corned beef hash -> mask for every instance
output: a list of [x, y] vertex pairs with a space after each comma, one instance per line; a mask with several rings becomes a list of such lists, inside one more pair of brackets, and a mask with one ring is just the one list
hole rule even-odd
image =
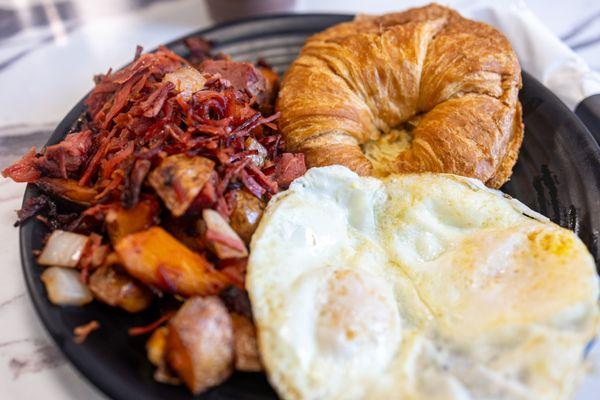
[[[249, 241], [260, 219], [267, 201], [305, 171], [304, 155], [284, 152], [284, 144], [277, 127], [278, 113], [273, 112], [279, 76], [264, 63], [236, 62], [221, 54], [211, 55], [209, 43], [197, 37], [186, 42], [191, 54], [186, 60], [163, 46], [153, 53], [141, 54], [141, 47], [128, 67], [96, 76], [94, 88], [85, 101], [87, 109], [77, 126], [62, 141], [39, 151], [33, 147], [23, 158], [3, 171], [4, 177], [37, 185], [44, 194], [30, 199], [18, 213], [18, 225], [33, 217], [43, 220], [51, 231], [37, 261], [46, 267], [42, 275], [50, 301], [58, 305], [84, 305], [94, 300], [134, 313], [145, 310], [157, 298], [169, 294], [184, 304], [146, 327], [131, 327], [130, 335], [151, 334], [147, 347], [149, 360], [157, 367], [155, 376], [160, 382], [185, 383], [194, 394], [225, 380], [234, 370], [257, 371], [261, 369], [244, 281]], [[93, 321], [75, 332], [79, 341], [99, 326]]]

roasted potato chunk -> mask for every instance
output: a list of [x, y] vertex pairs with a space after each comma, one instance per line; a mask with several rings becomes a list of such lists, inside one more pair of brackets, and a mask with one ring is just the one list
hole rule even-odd
[[180, 216], [184, 214], [204, 185], [209, 179], [214, 168], [214, 162], [204, 157], [198, 156], [189, 157], [185, 154], [178, 154], [164, 158], [158, 167], [149, 174], [148, 181], [174, 216]]
[[210, 387], [217, 385], [229, 377], [233, 370], [234, 356], [234, 344], [232, 322], [226, 307], [218, 297], [210, 297], [204, 298], [194, 297], [188, 299], [168, 324], [167, 349], [167, 358], [169, 365], [179, 376], [194, 394], [198, 394]]
[[158, 367], [162, 365], [166, 360], [166, 344], [168, 333], [168, 328], [165, 326], [156, 329], [152, 334], [148, 340], [146, 344], [147, 357], [153, 365]]
[[262, 371], [262, 366], [259, 354], [255, 327], [251, 321], [246, 317], [240, 314], [232, 313], [231, 315], [234, 337], [235, 361], [235, 369], [238, 370], [248, 372], [257, 372]]
[[176, 385], [181, 383], [180, 379], [176, 377], [167, 365], [166, 348], [167, 338], [169, 330], [165, 325], [155, 330], [147, 341], [146, 346], [147, 357], [152, 364], [157, 367], [154, 374], [154, 379], [159, 382]]
[[246, 244], [250, 243], [251, 237], [258, 225], [262, 216], [265, 206], [264, 202], [253, 195], [244, 190], [239, 190], [235, 192], [235, 197], [234, 206], [230, 218], [230, 224], [233, 230], [237, 232], [238, 234]]
[[152, 303], [152, 294], [149, 289], [133, 279], [125, 273], [118, 271], [114, 268], [109, 266], [102, 266], [93, 272], [89, 280], [89, 288], [96, 299], [113, 307], [119, 307], [126, 311], [133, 313], [141, 311], [147, 308]]
[[158, 202], [150, 197], [139, 202], [133, 207], [128, 209], [118, 206], [112, 208], [107, 212], [105, 220], [107, 225], [107, 229], [110, 239], [113, 244], [117, 243], [120, 239], [130, 234], [147, 229], [156, 223], [158, 218], [159, 208]]
[[189, 66], [185, 66], [177, 70], [166, 74], [163, 79], [163, 82], [169, 82], [173, 83], [177, 92], [186, 100], [190, 98], [192, 94], [203, 89], [206, 82], [206, 79], [200, 71], [195, 68]]
[[258, 69], [261, 73], [265, 79], [265, 90], [258, 94], [257, 99], [260, 108], [263, 113], [269, 114], [274, 111], [274, 105], [275, 101], [279, 88], [279, 77], [277, 73], [270, 68], [261, 65]]
[[212, 264], [203, 256], [192, 251], [160, 227], [153, 227], [148, 230], [128, 235], [119, 241], [115, 247], [125, 269], [130, 275], [146, 284], [165, 291], [187, 297], [198, 295], [204, 296], [218, 293], [230, 283], [227, 277], [213, 268]]
[[89, 205], [94, 203], [98, 192], [95, 188], [86, 186], [79, 185], [77, 181], [69, 179], [42, 177], [36, 183], [37, 186], [46, 191], [50, 192], [70, 201], [85, 205]]
[[202, 212], [204, 224], [204, 236], [206, 243], [209, 248], [219, 259], [242, 258], [247, 256], [248, 252], [245, 244], [239, 236], [219, 213], [211, 209], [206, 209]]

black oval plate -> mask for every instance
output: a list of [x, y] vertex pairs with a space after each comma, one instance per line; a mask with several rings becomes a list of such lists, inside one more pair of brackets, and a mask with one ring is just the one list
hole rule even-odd
[[[523, 73], [524, 84], [520, 96], [523, 105], [525, 128], [525, 140], [511, 181], [504, 186], [503, 190], [563, 226], [573, 230], [582, 238], [592, 253], [598, 266], [598, 233], [600, 229], [600, 149], [579, 119], [552, 93], [528, 74]], [[114, 399], [188, 399], [192, 397], [183, 387], [175, 387], [157, 383], [152, 378], [153, 370], [144, 353], [145, 338], [127, 336], [127, 327], [146, 324], [158, 317], [158, 306], [138, 315], [130, 315], [96, 302], [82, 308], [53, 306], [49, 302], [39, 276], [42, 270], [31, 251], [42, 247], [42, 239], [47, 232], [39, 221], [29, 221], [20, 229], [20, 246], [23, 269], [29, 291], [36, 309], [51, 336], [70, 361], [98, 388]], [[268, 16], [229, 23], [194, 33], [214, 41], [217, 49], [239, 60], [255, 61], [263, 58], [281, 74], [295, 57], [308, 36], [329, 26], [353, 18], [349, 15], [296, 14]], [[202, 399], [272, 399], [277, 397], [263, 374], [237, 373], [228, 381], [198, 397]], [[84, 110], [83, 102], [79, 102], [57, 127], [47, 144], [53, 144], [61, 140], [69, 131]], [[81, 345], [74, 344], [72, 337], [73, 328], [94, 319], [100, 322], [101, 330], [94, 333]], [[185, 56], [186, 50], [182, 38], [166, 46]], [[39, 193], [33, 185], [28, 185], [25, 195], [25, 200]]]

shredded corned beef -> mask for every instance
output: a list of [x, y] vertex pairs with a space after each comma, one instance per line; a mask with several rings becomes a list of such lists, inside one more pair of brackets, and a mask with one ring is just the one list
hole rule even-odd
[[16, 182], [35, 182], [40, 178], [42, 174], [37, 165], [36, 150], [35, 148], [31, 148], [23, 157], [12, 165], [4, 169], [2, 172], [3, 177], [7, 177], [10, 178]]
[[5, 177], [9, 177], [17, 182], [35, 182], [43, 176], [55, 178], [62, 178], [66, 179], [77, 172], [86, 161], [89, 152], [92, 145], [92, 133], [88, 130], [67, 135], [60, 143], [54, 145], [48, 146], [42, 155], [36, 154], [35, 148], [30, 149], [21, 159], [11, 166], [5, 169], [1, 174]]
[[266, 89], [266, 84], [264, 76], [258, 70], [255, 66], [249, 63], [244, 63], [225, 60], [209, 60], [203, 61], [199, 68], [202, 71], [214, 75], [219, 74], [224, 79], [230, 82], [232, 86], [240, 90], [244, 90], [253, 96], [257, 96], [258, 94]]
[[[273, 113], [278, 76], [266, 65], [232, 61], [225, 55], [210, 57], [210, 43], [200, 38], [188, 39], [189, 61], [162, 46], [154, 53], [142, 54], [139, 47], [131, 64], [121, 70], [96, 76], [94, 88], [85, 101], [87, 110], [78, 131], [69, 134], [59, 143], [48, 146], [39, 153], [33, 148], [20, 160], [4, 170], [1, 174], [18, 182], [36, 183], [43, 192], [77, 203], [84, 210], [79, 215], [67, 212], [59, 213], [51, 197], [43, 196], [29, 200], [18, 215], [20, 223], [36, 215], [50, 227], [106, 235], [103, 213], [112, 208], [134, 209], [142, 196], [153, 196], [174, 219], [184, 215], [191, 217], [180, 219], [190, 232], [195, 230], [195, 223], [204, 208], [216, 209], [227, 221], [234, 207], [234, 192], [243, 188], [264, 202], [306, 171], [303, 154], [283, 153], [284, 145], [276, 124], [279, 113]], [[173, 170], [150, 185], [149, 179], [163, 160], [175, 155], [185, 155], [183, 159], [171, 160]], [[199, 169], [198, 163], [185, 162], [185, 157], [204, 157], [211, 167]], [[218, 240], [220, 232], [209, 232]]]
[[288, 187], [291, 182], [298, 177], [304, 174], [306, 170], [304, 154], [300, 153], [296, 154], [290, 153], [284, 153], [275, 160], [275, 166], [274, 179], [281, 187]]
[[124, 176], [126, 179], [124, 188], [121, 194], [121, 203], [126, 208], [131, 208], [138, 203], [143, 183], [151, 167], [151, 161], [144, 159], [137, 159], [135, 162], [129, 175]]
[[[76, 179], [80, 185], [94, 187], [98, 192], [96, 201], [120, 201], [124, 207], [133, 207], [137, 202], [144, 178], [165, 156], [182, 153], [207, 157], [216, 162], [216, 177], [211, 181], [214, 191], [203, 191], [203, 197], [209, 197], [212, 205], [221, 203], [221, 211], [229, 209], [225, 196], [232, 184], [238, 183], [259, 198], [268, 198], [304, 172], [299, 159], [288, 160], [287, 156], [279, 157], [283, 145], [275, 124], [278, 114], [265, 116], [257, 109], [256, 96], [265, 90], [265, 78], [253, 64], [223, 60], [204, 59], [199, 68], [206, 80], [204, 89], [185, 97], [180, 96], [172, 82], [162, 81], [165, 75], [190, 64], [184, 59], [163, 47], [154, 53], [140, 55], [128, 66], [122, 70], [97, 77], [97, 85], [85, 101], [88, 108], [89, 121], [84, 130], [68, 135], [62, 142], [48, 147], [38, 155], [33, 149], [18, 162], [3, 171], [4, 175], [20, 182], [36, 182], [41, 176]], [[269, 162], [261, 169], [247, 161], [256, 151], [247, 149], [244, 140], [249, 137], [255, 138], [266, 150]], [[206, 53], [205, 42], [200, 41], [196, 43], [196, 57]]]
[[38, 168], [44, 176], [66, 179], [77, 172], [86, 161], [92, 145], [92, 133], [89, 129], [80, 132], [67, 135], [60, 143], [53, 145], [47, 147], [43, 155], [36, 160]]

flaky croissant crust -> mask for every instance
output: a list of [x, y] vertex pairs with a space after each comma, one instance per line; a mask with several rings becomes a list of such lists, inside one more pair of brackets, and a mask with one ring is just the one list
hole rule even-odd
[[443, 172], [478, 178], [491, 187], [500, 187], [510, 176], [523, 138], [523, 129], [518, 92], [521, 86], [520, 65], [506, 37], [488, 25], [466, 19], [451, 9], [434, 4], [425, 7], [379, 16], [359, 16], [354, 21], [336, 25], [309, 38], [298, 57], [286, 73], [276, 105], [281, 112], [279, 125], [290, 151], [304, 151], [309, 166], [342, 164], [362, 175], [371, 175], [372, 165], [362, 152], [361, 145], [418, 116], [409, 148], [399, 154], [390, 170], [397, 172]]

